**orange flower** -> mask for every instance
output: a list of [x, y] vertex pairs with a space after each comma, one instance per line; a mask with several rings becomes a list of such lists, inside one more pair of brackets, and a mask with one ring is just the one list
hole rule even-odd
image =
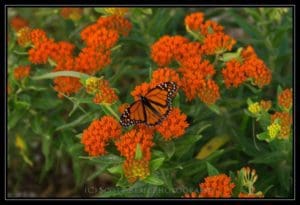
[[127, 103], [123, 103], [125, 104], [121, 104], [118, 109], [119, 112], [122, 113], [126, 110], [125, 109], [129, 107], [131, 105]]
[[244, 69], [245, 67], [238, 61], [234, 59], [227, 62], [226, 63], [226, 67], [222, 70], [222, 74], [225, 82], [226, 87], [229, 88], [230, 86], [237, 87], [245, 81], [247, 80]]
[[165, 140], [170, 140], [173, 138], [177, 138], [181, 136], [185, 133], [185, 130], [189, 125], [186, 120], [187, 118], [188, 117], [184, 114], [180, 114], [180, 110], [177, 108], [173, 108], [167, 118], [159, 125], [156, 126], [156, 130], [162, 135]]
[[161, 83], [170, 81], [175, 82], [180, 88], [181, 84], [181, 81], [178, 73], [174, 70], [170, 68], [164, 67], [166, 68], [160, 68], [156, 70], [152, 73], [152, 77], [151, 84], [154, 86]]
[[76, 61], [75, 65], [76, 69], [75, 70], [81, 71], [88, 74], [92, 74], [102, 69], [106, 66], [111, 62], [110, 53], [110, 51], [102, 51], [100, 52], [93, 48], [87, 47], [82, 49], [78, 56], [75, 60]]
[[32, 48], [28, 51], [29, 57], [29, 61], [33, 63], [34, 64], [46, 64], [48, 60], [49, 55], [50, 55], [55, 48], [55, 44], [53, 40], [51, 39], [49, 40], [47, 40], [40, 44], [39, 45], [38, 47]]
[[222, 32], [218, 32], [220, 33], [215, 33], [207, 35], [207, 36], [204, 40], [203, 48], [203, 52], [208, 55], [220, 54], [226, 51], [231, 51], [231, 50], [234, 44], [235, 46], [236, 41], [228, 35], [227, 35]]
[[218, 174], [220, 175], [210, 176], [209, 176], [205, 178], [205, 182], [200, 184], [200, 188], [201, 192], [200, 193], [200, 197], [217, 198], [227, 198], [231, 197], [232, 193], [232, 189], [236, 186], [235, 185], [234, 183], [231, 183], [231, 178], [229, 177], [225, 174]]
[[116, 94], [114, 89], [110, 87], [109, 82], [107, 80], [101, 79], [98, 83], [98, 91], [95, 96], [93, 100], [94, 103], [98, 104], [103, 103], [107, 103], [111, 104], [118, 100], [118, 96]]
[[70, 95], [74, 93], [77, 93], [82, 86], [82, 85], [80, 82], [79, 78], [71, 77], [57, 77], [53, 80], [54, 84], [54, 90], [58, 92], [58, 97], [61, 98], [63, 97], [63, 94], [68, 95]]
[[241, 54], [242, 56], [245, 61], [253, 58], [257, 58], [257, 56], [253, 47], [251, 46], [247, 46], [245, 49], [244, 47]]
[[193, 99], [197, 96], [197, 92], [202, 88], [205, 86], [205, 79], [209, 79], [214, 76], [215, 72], [215, 70], [212, 64], [210, 64], [208, 60], [204, 60], [203, 62], [200, 62], [200, 59], [196, 57], [192, 57], [194, 58], [189, 58], [182, 62], [182, 67], [178, 70], [183, 74], [182, 81], [182, 87], [188, 100], [189, 101]]
[[118, 34], [123, 36], [127, 36], [132, 28], [132, 24], [125, 18], [123, 16], [117, 15], [111, 15], [113, 16], [101, 17], [99, 18], [96, 23], [90, 25], [83, 29], [80, 34], [82, 39], [85, 41], [98, 30], [101, 29], [113, 30], [117, 32]]
[[40, 29], [32, 29], [31, 34], [30, 32], [31, 41], [35, 47], [39, 47], [39, 45], [48, 40], [46, 33], [46, 32]]
[[53, 44], [53, 48], [50, 50], [49, 57], [54, 60], [54, 61], [58, 63], [59, 61], [63, 60], [68, 57], [71, 57], [74, 49], [75, 47], [75, 45], [65, 41], [59, 41], [61, 42], [55, 43]]
[[279, 123], [281, 127], [279, 134], [279, 138], [284, 139], [288, 139], [290, 135], [291, 130], [291, 126], [293, 122], [292, 116], [289, 113], [285, 112], [276, 112], [272, 115], [271, 116], [271, 121], [273, 122], [277, 119], [279, 119], [280, 122]]
[[245, 69], [245, 75], [246, 73], [247, 77], [252, 79], [254, 84], [258, 86], [260, 88], [264, 86], [269, 84], [271, 82], [272, 74], [271, 72], [264, 63], [263, 61], [257, 58], [252, 58], [246, 61], [245, 61], [243, 66], [245, 66], [244, 71]]
[[180, 64], [184, 64], [187, 59], [196, 58], [200, 61], [201, 61], [202, 53], [203, 53], [202, 49], [202, 45], [198, 42], [192, 42], [188, 43], [185, 43], [178, 47], [178, 51], [177, 51], [175, 56], [174, 57]]
[[15, 16], [11, 19], [10, 24], [15, 31], [18, 31], [23, 28], [29, 26], [29, 22], [25, 19], [19, 16]]
[[134, 160], [137, 146], [137, 144], [139, 144], [142, 152], [142, 158], [148, 162], [151, 158], [151, 147], [154, 145], [153, 140], [153, 132], [147, 129], [133, 128], [133, 129], [124, 134], [119, 140], [115, 143], [122, 156], [126, 157], [127, 160]]
[[239, 193], [238, 197], [241, 198], [264, 198], [264, 196], [262, 192], [252, 193], [241, 193], [243, 192]]
[[20, 66], [14, 69], [14, 78], [18, 80], [20, 80], [26, 77], [28, 77], [31, 69], [30, 66]]
[[83, 8], [71, 8], [67, 7], [65, 8], [61, 8], [60, 13], [60, 15], [67, 19], [78, 20], [81, 18], [83, 12]]
[[178, 36], [167, 36], [167, 35], [162, 37], [151, 46], [151, 56], [154, 61], [160, 66], [166, 66], [171, 63], [171, 61], [175, 59], [175, 55], [176, 56], [180, 55], [180, 48], [183, 44], [188, 43], [188, 39], [182, 36], [176, 35]]
[[214, 104], [216, 101], [217, 100], [220, 98], [219, 87], [213, 80], [210, 79], [206, 81], [203, 87], [200, 88], [198, 95], [201, 100], [208, 105]]
[[17, 39], [18, 44], [22, 47], [28, 47], [26, 46], [30, 45], [31, 41], [31, 29], [28, 27], [24, 27], [20, 29], [17, 34], [18, 38]]
[[90, 34], [89, 38], [86, 39], [86, 43], [88, 47], [97, 48], [102, 50], [102, 49], [104, 50], [112, 48], [116, 43], [119, 37], [117, 31], [113, 30], [109, 30], [105, 28], [100, 28], [97, 30], [92, 34]]
[[90, 156], [97, 156], [105, 154], [106, 152], [105, 148], [108, 143], [109, 140], [118, 138], [121, 134], [121, 127], [120, 125], [113, 117], [109, 116], [105, 116], [98, 120], [98, 119], [93, 121], [88, 128], [83, 131], [83, 136], [82, 134], [81, 142], [84, 146], [85, 151], [89, 153]]
[[124, 173], [129, 182], [129, 183], [133, 183], [138, 179], [144, 180], [146, 177], [150, 175], [149, 162], [148, 160], [142, 159], [140, 160], [125, 160], [123, 167]]
[[148, 92], [150, 89], [154, 87], [152, 84], [148, 83], [143, 83], [139, 85], [135, 87], [135, 88], [131, 93], [131, 94], [134, 98], [134, 100], [139, 100], [140, 96], [140, 95], [145, 96]]
[[272, 102], [270, 100], [266, 101], [265, 100], [261, 100], [260, 103], [261, 108], [265, 110], [266, 111], [268, 111], [271, 107], [272, 106]]
[[204, 14], [201, 12], [195, 12], [185, 17], [185, 26], [188, 26], [189, 29], [202, 32], [201, 33], [201, 35], [206, 36], [209, 34], [221, 32], [223, 32], [223, 26], [222, 26], [217, 23], [213, 21], [208, 20], [204, 22]]
[[224, 29], [223, 26], [219, 25], [217, 22], [208, 20], [206, 21], [205, 22], [205, 23], [201, 25], [201, 34], [205, 36], [206, 36], [213, 33], [222, 33]]
[[80, 33], [81, 38], [83, 41], [87, 41], [88, 38], [92, 35], [100, 28], [98, 24], [92, 24], [88, 26], [83, 29]]
[[200, 32], [200, 28], [204, 21], [204, 14], [201, 12], [196, 12], [186, 16], [184, 22], [185, 22], [185, 26], [187, 26], [190, 28], [188, 29], [195, 30], [199, 30]]
[[132, 26], [131, 22], [127, 20], [124, 16], [118, 15], [111, 15], [113, 16], [101, 17], [99, 18], [97, 22], [97, 24], [100, 28], [104, 28], [114, 30], [118, 32], [120, 34], [118, 35], [127, 36], [132, 28]]
[[293, 96], [292, 89], [288, 89], [288, 88], [284, 90], [278, 94], [278, 105], [288, 110], [292, 107], [293, 101]]

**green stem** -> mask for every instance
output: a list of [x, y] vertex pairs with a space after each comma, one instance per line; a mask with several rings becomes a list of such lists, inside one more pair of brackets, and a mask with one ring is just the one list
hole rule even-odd
[[117, 113], [112, 109], [110, 105], [112, 104], [102, 103], [101, 105], [105, 107], [116, 119], [119, 119], [119, 117]]

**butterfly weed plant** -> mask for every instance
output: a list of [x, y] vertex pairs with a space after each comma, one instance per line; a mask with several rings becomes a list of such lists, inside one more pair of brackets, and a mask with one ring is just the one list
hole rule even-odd
[[293, 186], [293, 100], [292, 77], [292, 8], [146, 8], [8, 8], [7, 59], [7, 99], [8, 109], [7, 128], [8, 150], [7, 154], [8, 196], [16, 197], [20, 196], [51, 197], [71, 196], [132, 198], [136, 197], [199, 198], [257, 198], [292, 197], [294, 193]]

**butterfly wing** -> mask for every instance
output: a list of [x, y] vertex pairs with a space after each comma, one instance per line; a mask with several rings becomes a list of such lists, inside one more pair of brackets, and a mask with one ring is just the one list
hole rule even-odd
[[136, 101], [127, 108], [125, 110], [121, 116], [120, 119], [120, 124], [125, 127], [141, 123], [144, 123], [146, 119], [145, 113], [145, 109], [143, 104], [141, 100], [137, 100], [139, 101]]
[[174, 97], [175, 97], [177, 90], [177, 85], [173, 82], [165, 82], [158, 85], [154, 88], [152, 89], [145, 95], [146, 103], [144, 103], [145, 109], [145, 113], [146, 119], [145, 123], [150, 126], [153, 126], [161, 123], [161, 121], [165, 119], [168, 115], [171, 109], [171, 102]]

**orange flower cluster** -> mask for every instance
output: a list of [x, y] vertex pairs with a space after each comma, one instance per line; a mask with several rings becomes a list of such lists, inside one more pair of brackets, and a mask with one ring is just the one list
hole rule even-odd
[[122, 156], [126, 157], [127, 160], [134, 160], [137, 146], [139, 144], [141, 148], [143, 160], [144, 159], [148, 161], [151, 159], [151, 147], [154, 145], [153, 140], [153, 132], [147, 129], [133, 128], [135, 129], [133, 129], [126, 133], [115, 143]]
[[184, 37], [178, 35], [174, 36], [169, 36], [167, 35], [162, 37], [156, 42], [151, 46], [151, 56], [154, 61], [160, 66], [166, 66], [170, 64], [172, 60], [177, 60], [181, 56], [179, 51], [182, 46], [187, 43], [188, 43], [188, 39]]
[[270, 100], [266, 101], [265, 100], [261, 100], [259, 103], [262, 109], [265, 109], [263, 110], [268, 111], [272, 106], [272, 102]]
[[215, 33], [223, 32], [223, 26], [222, 26], [215, 22], [210, 20], [204, 21], [204, 14], [201, 12], [195, 12], [185, 17], [185, 26], [189, 28], [191, 30], [200, 31], [200, 34], [204, 36], [207, 36], [208, 34]]
[[193, 192], [191, 193], [185, 193], [183, 197], [186, 198], [228, 198], [232, 197], [232, 191], [235, 186], [235, 184], [231, 182], [231, 178], [225, 174], [218, 174], [220, 175], [210, 176], [206, 177], [204, 182], [199, 184], [200, 189], [200, 193]]
[[216, 82], [210, 79], [204, 82], [206, 83], [199, 89], [199, 91], [198, 95], [201, 100], [208, 105], [214, 104], [220, 97], [219, 87], [216, 83]]
[[18, 80], [20, 80], [24, 78], [29, 76], [31, 68], [29, 67], [31, 66], [20, 66], [14, 69], [14, 78]]
[[180, 114], [180, 110], [178, 108], [174, 108], [170, 113], [166, 119], [160, 124], [156, 126], [156, 130], [162, 135], [165, 140], [170, 140], [173, 138], [177, 138], [181, 136], [185, 133], [185, 130], [189, 125], [186, 121], [187, 116], [184, 114]]
[[226, 87], [228, 87], [232, 86], [237, 87], [243, 83], [247, 78], [244, 71], [244, 68], [240, 62], [234, 59], [235, 60], [233, 60], [226, 62], [226, 68], [222, 70], [222, 72], [224, 80]]
[[98, 26], [101, 27], [108, 29], [114, 30], [118, 32], [119, 34], [120, 35], [127, 36], [132, 28], [132, 25], [124, 16], [116, 14], [117, 15], [113, 15], [105, 17], [100, 17], [97, 22]]
[[100, 70], [109, 64], [110, 64], [111, 61], [110, 56], [111, 52], [109, 50], [101, 52], [98, 52], [95, 48], [85, 47], [87, 48], [83, 48], [76, 59], [75, 58], [76, 64], [76, 69], [77, 69], [88, 74], [92, 74]]
[[104, 79], [100, 80], [99, 79], [98, 85], [98, 89], [93, 100], [94, 103], [98, 104], [102, 103], [106, 103], [111, 104], [117, 101], [118, 100], [118, 96], [116, 94], [114, 89], [110, 87], [109, 82], [106, 80], [102, 80]]
[[121, 127], [119, 123], [113, 117], [109, 116], [105, 116], [98, 120], [94, 120], [87, 129], [84, 130], [81, 140], [81, 142], [84, 146], [85, 151], [89, 153], [90, 156], [97, 156], [102, 155], [106, 153], [105, 147], [106, 147], [110, 139], [116, 139], [120, 137], [121, 133]]
[[101, 28], [100, 26], [93, 34], [90, 34], [89, 38], [86, 39], [86, 45], [91, 48], [100, 49], [101, 51], [104, 50], [104, 51], [113, 47], [116, 43], [119, 37], [118, 32], [115, 30], [109, 30], [105, 28]]
[[18, 31], [23, 28], [29, 26], [29, 22], [25, 19], [19, 16], [15, 16], [10, 20], [10, 24], [15, 31]]
[[244, 48], [240, 57], [243, 60], [237, 59], [233, 59], [227, 62], [225, 67], [222, 71], [223, 76], [226, 87], [228, 88], [232, 86], [237, 87], [243, 83], [248, 79], [251, 79], [253, 84], [261, 88], [262, 87], [269, 84], [271, 82], [272, 74], [270, 70], [264, 63], [261, 59], [258, 58], [254, 50], [251, 46], [247, 46], [249, 47]]
[[272, 115], [271, 116], [271, 121], [273, 122], [277, 119], [279, 119], [279, 123], [281, 127], [278, 137], [284, 139], [288, 139], [290, 135], [291, 130], [291, 126], [293, 122], [292, 116], [289, 113], [285, 112], [276, 112]]
[[100, 29], [104, 29], [116, 31], [119, 35], [127, 36], [129, 33], [132, 27], [132, 25], [127, 19], [122, 16], [118, 15], [112, 15], [114, 16], [101, 17], [98, 19], [96, 23], [89, 26], [82, 30], [81, 34], [81, 38], [85, 41], [87, 41], [96, 31]]
[[225, 174], [218, 174], [220, 175], [210, 176], [205, 178], [205, 182], [201, 183], [200, 185], [200, 189], [201, 191], [199, 195], [201, 196], [199, 197], [218, 198], [227, 198], [231, 197], [232, 193], [232, 189], [236, 186], [235, 185], [234, 183], [231, 183], [231, 178], [229, 177]]
[[54, 90], [58, 92], [58, 97], [63, 99], [64, 95], [70, 95], [79, 91], [82, 86], [78, 78], [70, 77], [57, 77], [53, 80], [54, 84]]
[[292, 108], [293, 100], [293, 96], [292, 89], [286, 89], [284, 90], [278, 94], [278, 105], [286, 109], [286, 110], [290, 110], [291, 106]]
[[235, 46], [236, 41], [228, 35], [226, 35], [223, 31], [223, 26], [222, 26], [215, 22], [210, 20], [204, 21], [204, 14], [200, 12], [196, 12], [186, 16], [185, 21], [185, 25], [188, 31], [190, 30], [197, 31], [199, 36], [199, 40], [203, 43], [203, 45], [202, 49], [203, 53], [207, 55], [220, 54], [226, 51], [230, 51], [232, 48], [234, 44]]
[[158, 84], [165, 82], [171, 81], [176, 83], [177, 85], [177, 86], [181, 87], [181, 82], [179, 74], [173, 69], [165, 67], [166, 68], [159, 68], [152, 73], [152, 77], [151, 82], [152, 86], [150, 87], [156, 86]]
[[[143, 179], [150, 174], [149, 166], [149, 162], [151, 158], [151, 147], [154, 146], [153, 139], [153, 131], [150, 129], [144, 129], [141, 127], [136, 127], [123, 135], [115, 144], [120, 152], [126, 159], [123, 165], [123, 168], [125, 175], [130, 183], [135, 182], [138, 178]], [[142, 153], [141, 159], [136, 159], [136, 150], [139, 145]]]
[[83, 8], [73, 8], [68, 7], [64, 8], [61, 8], [60, 13], [60, 15], [67, 19], [78, 20], [81, 18], [83, 12]]
[[228, 35], [227, 35], [222, 32], [218, 32], [218, 33], [209, 34], [204, 40], [203, 51], [204, 54], [211, 55], [216, 54], [220, 54], [226, 51], [231, 51], [233, 46], [235, 45], [236, 41]]
[[18, 38], [17, 39], [18, 44], [22, 47], [26, 47], [30, 45], [31, 41], [31, 29], [28, 27], [24, 27], [20, 29], [17, 34]]
[[140, 160], [126, 160], [123, 165], [123, 168], [125, 176], [128, 180], [129, 183], [134, 183], [137, 179], [141, 179], [141, 180], [145, 179], [149, 174], [150, 176], [149, 161], [145, 160], [146, 159], [142, 159]]
[[[220, 97], [219, 87], [213, 79], [215, 72], [214, 66], [210, 64], [209, 60], [204, 60], [203, 55], [212, 54], [219, 54], [228, 50], [231, 50], [233, 45], [235, 44], [235, 40], [223, 33], [223, 27], [212, 21], [204, 21], [204, 13], [197, 12], [185, 17], [185, 23], [186, 27], [191, 30], [198, 31], [201, 36], [202, 34], [203, 41], [197, 42], [191, 42], [186, 38], [182, 36], [163, 36], [151, 46], [151, 58], [160, 66], [167, 66], [175, 60], [179, 65], [179, 69], [176, 71], [168, 71], [168, 75], [172, 75], [173, 81], [177, 83], [183, 90], [189, 101], [199, 96], [202, 101], [207, 104], [214, 104]], [[161, 81], [156, 73], [154, 83]], [[160, 74], [164, 74], [161, 70]]]

